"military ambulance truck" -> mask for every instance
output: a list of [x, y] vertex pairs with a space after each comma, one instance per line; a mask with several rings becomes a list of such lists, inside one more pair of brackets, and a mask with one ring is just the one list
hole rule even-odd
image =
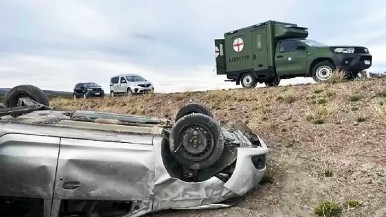
[[307, 39], [308, 33], [307, 28], [297, 26], [296, 24], [272, 21], [269, 21], [259, 24], [225, 33], [223, 39], [215, 39], [216, 59], [217, 75], [226, 75], [229, 81], [233, 81], [238, 85], [241, 83], [244, 88], [254, 88], [257, 83], [264, 83], [268, 86], [278, 86], [281, 79], [299, 77], [311, 77], [318, 82], [323, 82], [330, 79], [335, 69], [343, 68], [347, 73], [347, 77], [352, 79], [357, 77], [359, 72], [370, 67], [372, 63], [372, 58], [367, 48], [359, 46], [328, 46], [322, 43], [312, 40]]

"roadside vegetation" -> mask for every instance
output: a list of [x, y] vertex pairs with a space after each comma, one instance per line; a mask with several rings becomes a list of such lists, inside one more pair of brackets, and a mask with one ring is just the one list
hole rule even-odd
[[237, 216], [363, 216], [382, 217], [386, 216], [386, 85], [386, 78], [351, 81], [336, 78], [336, 82], [318, 84], [248, 89], [239, 89], [163, 94], [153, 94], [99, 99], [73, 100], [58, 98], [52, 99], [51, 103], [54, 107], [71, 110], [80, 109], [162, 117], [174, 120], [178, 108], [191, 100], [207, 105], [223, 127], [232, 126], [237, 120], [241, 120], [266, 141], [269, 148], [267, 159], [268, 172], [256, 190], [248, 194], [236, 205], [228, 209], [187, 211], [169, 211], [153, 214], [152, 216], [188, 217], [199, 216]]

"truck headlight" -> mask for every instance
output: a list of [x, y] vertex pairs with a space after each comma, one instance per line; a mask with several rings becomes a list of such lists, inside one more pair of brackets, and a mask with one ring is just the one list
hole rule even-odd
[[355, 49], [353, 48], [336, 48], [332, 51], [335, 53], [354, 53]]

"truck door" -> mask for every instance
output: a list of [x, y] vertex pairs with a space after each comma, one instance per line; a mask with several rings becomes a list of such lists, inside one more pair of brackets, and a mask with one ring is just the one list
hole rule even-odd
[[225, 51], [225, 45], [224, 47], [225, 40], [223, 39], [216, 39], [215, 42], [215, 49], [216, 63], [216, 67], [217, 75], [226, 74], [226, 66]]
[[267, 28], [263, 28], [257, 30], [253, 32], [252, 36], [253, 46], [253, 60], [254, 70], [258, 72], [259, 71], [268, 69], [268, 60], [269, 54], [268, 56], [267, 37]]
[[307, 55], [306, 47], [299, 41], [295, 39], [289, 39], [285, 40], [279, 41], [276, 47], [275, 60], [276, 71], [279, 76], [288, 75], [298, 75], [306, 73]]

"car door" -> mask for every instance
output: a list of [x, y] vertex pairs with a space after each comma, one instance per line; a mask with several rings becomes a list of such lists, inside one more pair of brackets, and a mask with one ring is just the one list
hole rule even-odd
[[151, 207], [154, 182], [154, 158], [152, 140], [152, 136], [136, 135], [132, 137], [133, 143], [97, 141], [80, 139], [62, 138], [60, 144], [60, 152], [54, 194], [55, 207], [58, 209], [61, 200], [94, 200], [117, 201], [140, 201], [147, 204]]
[[124, 93], [127, 92], [128, 83], [125, 77], [124, 76], [120, 76], [119, 81], [119, 91], [120, 93]]
[[279, 76], [304, 74], [306, 70], [307, 58], [307, 54], [306, 47], [302, 43], [295, 39], [291, 39], [287, 40], [283, 40], [278, 42], [276, 50], [275, 61], [276, 71]]
[[81, 87], [81, 84], [77, 84], [74, 89], [74, 93], [77, 97], [78, 96], [82, 95], [80, 85]]
[[0, 177], [0, 196], [14, 198], [29, 198], [44, 201], [43, 207], [44, 211], [44, 217], [48, 217], [50, 216], [53, 193], [59, 148], [60, 138], [55, 137], [19, 134], [5, 134], [0, 137], [0, 169], [1, 173]]

